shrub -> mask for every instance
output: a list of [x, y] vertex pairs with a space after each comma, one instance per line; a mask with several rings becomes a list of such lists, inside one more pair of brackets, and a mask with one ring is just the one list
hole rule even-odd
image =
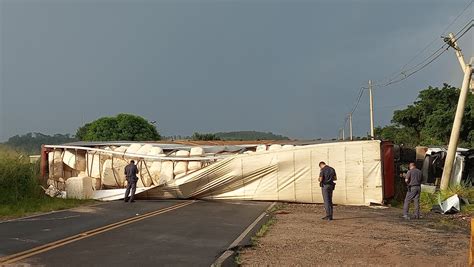
[[37, 175], [39, 168], [39, 164], [31, 164], [27, 156], [13, 151], [3, 147], [0, 147], [0, 204], [11, 204], [20, 201], [24, 199], [37, 197], [42, 194], [41, 189], [38, 185]]

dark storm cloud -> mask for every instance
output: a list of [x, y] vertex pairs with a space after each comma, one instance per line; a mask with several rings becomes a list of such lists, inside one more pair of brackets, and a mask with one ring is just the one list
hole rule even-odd
[[[370, 79], [378, 80], [395, 71], [442, 32], [466, 4], [464, 0], [451, 3], [418, 1], [189, 1], [0, 1], [1, 57], [0, 124], [0, 141], [13, 135], [34, 131], [49, 133], [73, 133], [83, 122], [122, 112], [135, 113], [157, 122], [163, 134], [191, 134], [195, 131], [206, 132], [236, 130], [252, 130], [271, 131], [297, 138], [334, 137], [359, 90]], [[457, 62], [451, 50], [425, 70], [405, 82], [375, 92], [376, 125], [389, 123], [394, 106], [413, 101], [418, 91], [430, 85], [439, 86], [445, 81], [460, 86], [462, 76]], [[369, 130], [367, 96], [354, 116], [355, 133], [362, 136]], [[471, 7], [451, 29], [458, 30], [472, 15]], [[472, 37], [462, 41], [466, 55], [472, 55]], [[443, 44], [440, 38], [427, 52]]]

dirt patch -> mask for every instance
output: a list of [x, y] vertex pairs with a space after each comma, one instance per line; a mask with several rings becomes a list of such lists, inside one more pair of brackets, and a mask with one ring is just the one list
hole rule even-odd
[[264, 236], [258, 239], [254, 247], [242, 250], [238, 259], [244, 266], [251, 265], [300, 266], [321, 265], [349, 265], [365, 266], [369, 265], [402, 266], [406, 265], [413, 266], [465, 266], [468, 262], [468, 257], [470, 237], [469, 228], [462, 225], [439, 219], [444, 215], [426, 215], [423, 219], [407, 221], [401, 218], [401, 210], [396, 208], [374, 209], [367, 207], [337, 206], [334, 210], [334, 221], [323, 221], [324, 212], [322, 205], [304, 204], [289, 204], [275, 214], [276, 222]]

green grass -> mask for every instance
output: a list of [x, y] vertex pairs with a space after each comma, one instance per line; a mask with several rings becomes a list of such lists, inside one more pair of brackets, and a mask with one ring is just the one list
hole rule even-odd
[[39, 181], [39, 163], [31, 164], [27, 155], [22, 154], [0, 145], [0, 219], [19, 217], [34, 213], [51, 211], [70, 208], [86, 204], [94, 203], [90, 200], [62, 199], [46, 196], [40, 186]]
[[421, 192], [420, 199], [420, 207], [421, 211], [425, 212], [429, 212], [432, 209], [433, 205], [437, 205], [438, 203], [438, 199], [439, 193], [434, 193]]
[[240, 253], [240, 251], [238, 251], [234, 259], [235, 264], [239, 266], [243, 265], [242, 264], [242, 259]]
[[268, 231], [272, 225], [276, 222], [276, 219], [273, 217], [272, 217], [264, 224], [262, 226], [257, 232], [255, 236], [259, 238], [264, 236]]
[[0, 205], [0, 219], [7, 219], [21, 217], [37, 213], [54, 211], [72, 208], [83, 205], [92, 204], [97, 201], [91, 200], [67, 199], [53, 198], [46, 196], [38, 198], [30, 199], [23, 199], [16, 203], [6, 204]]
[[474, 204], [471, 204], [467, 205], [462, 205], [461, 207], [461, 211], [462, 213], [470, 215], [474, 215]]
[[[270, 217], [268, 221], [260, 227], [260, 228], [251, 239], [250, 241], [252, 247], [257, 246], [259, 238], [263, 237], [268, 232], [272, 225], [276, 224], [275, 212], [285, 207], [287, 205], [285, 204], [279, 203], [275, 205], [271, 208], [271, 209], [266, 212], [268, 213]], [[241, 266], [242, 265], [241, 250], [239, 249], [234, 259], [234, 263], [239, 266]]]
[[403, 202], [401, 202], [395, 199], [391, 199], [393, 200], [390, 200], [390, 206], [392, 207], [399, 208], [403, 208]]
[[252, 238], [251, 237], [251, 242], [252, 246], [254, 246], [258, 244], [258, 239], [264, 236], [268, 231], [271, 227], [272, 225], [276, 223], [276, 219], [274, 216], [276, 211], [277, 211], [283, 208], [284, 206], [284, 204], [278, 204], [274, 206], [268, 212], [270, 218], [265, 224], [264, 223]]
[[[469, 202], [474, 204], [474, 188], [464, 184], [460, 184], [449, 188], [445, 190], [443, 190], [433, 193], [421, 192], [420, 199], [420, 209], [425, 212], [430, 211], [433, 205], [438, 205], [439, 201], [443, 201], [452, 196], [456, 194], [460, 197], [467, 199]], [[473, 214], [474, 210], [474, 205], [461, 205], [461, 212], [471, 214]]]

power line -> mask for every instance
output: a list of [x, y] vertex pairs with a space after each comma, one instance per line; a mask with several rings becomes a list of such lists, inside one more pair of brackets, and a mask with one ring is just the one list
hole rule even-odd
[[353, 107], [350, 113], [351, 114], [353, 114], [357, 108], [360, 103], [361, 99], [363, 95], [364, 90], [368, 88], [362, 87], [361, 87], [359, 91], [358, 97], [357, 98], [356, 103]]
[[[471, 20], [470, 22], [470, 26], [465, 30], [464, 31], [460, 36], [459, 33], [461, 32], [459, 32], [455, 35], [458, 37], [455, 37], [455, 41], [457, 41], [461, 39], [473, 26], [474, 28], [474, 20]], [[467, 25], [464, 27], [465, 28]]]
[[[417, 58], [422, 54], [438, 40], [440, 40], [436, 37], [430, 42], [422, 49], [417, 53], [406, 63], [400, 68], [400, 71], [396, 71], [389, 75], [387, 76], [390, 77], [399, 73], [404, 72], [404, 69]], [[474, 0], [471, 0], [461, 11], [444, 29], [441, 35], [444, 35], [448, 30], [464, 13], [474, 2]]]
[[413, 103], [406, 103], [402, 104], [389, 106], [375, 107], [375, 109], [387, 109], [399, 107], [409, 105]]
[[[397, 79], [401, 76], [403, 77], [408, 75], [405, 73], [408, 73], [414, 69], [418, 68], [420, 66], [426, 67], [424, 63], [429, 60], [434, 56], [437, 58], [437, 53], [444, 49], [444, 45], [432, 53], [426, 58], [414, 66], [406, 69], [408, 65], [412, 62], [436, 41], [439, 38], [434, 38], [432, 41], [413, 57], [405, 64], [404, 64], [399, 72], [395, 72], [391, 74], [392, 78], [388, 79], [388, 82], [376, 84], [374, 87], [384, 87], [395, 83], [392, 81], [397, 80], [397, 82], [404, 80], [405, 79]], [[444, 35], [447, 31], [464, 13], [474, 2], [474, 0], [471, 0], [464, 8], [447, 27], [446, 26], [441, 35]], [[458, 41], [472, 26], [473, 18], [466, 23], [464, 27], [460, 29], [456, 35]], [[457, 35], [463, 31], [464, 29], [464, 33], [460, 36]], [[469, 26], [468, 30], [465, 28]], [[419, 71], [418, 69], [415, 73]], [[392, 76], [396, 74], [396, 76]]]
[[[412, 76], [425, 68], [440, 57], [442, 55], [451, 47], [445, 38], [445, 43], [439, 48], [423, 60], [410, 68], [406, 69], [407, 66], [417, 58], [431, 46], [439, 38], [434, 38], [430, 43], [414, 56], [405, 64], [402, 67], [400, 72], [396, 72], [389, 76], [393, 76], [387, 82], [373, 85], [373, 87], [387, 87], [394, 84], [402, 81]], [[467, 24], [456, 33], [456, 41], [460, 40], [474, 25], [473, 23], [474, 19], [471, 19]], [[448, 30], [464, 13], [474, 2], [474, 0], [471, 0], [464, 8], [454, 19], [450, 24], [446, 26], [441, 35], [444, 35]], [[353, 115], [357, 108], [361, 100], [364, 90], [369, 88], [361, 87], [357, 96], [355, 104], [351, 110], [350, 115]], [[347, 123], [348, 118], [346, 115], [344, 122], [343, 127], [345, 127]], [[397, 74], [396, 76], [392, 75]]]
[[474, 19], [471, 19], [471, 20], [467, 22], [463, 28], [456, 33], [456, 36], [460, 35], [458, 34], [461, 33], [466, 27], [470, 26], [471, 28], [474, 21]]
[[395, 80], [392, 80], [382, 85], [377, 85], [375, 86], [380, 88], [384, 87], [387, 87], [391, 85], [402, 81], [408, 78], [425, 68], [437, 59], [446, 52], [449, 48], [449, 46], [445, 48], [443, 46], [442, 48], [444, 49], [427, 62], [422, 65], [418, 68], [411, 72], [407, 74], [408, 73], [402, 73], [398, 76], [404, 75], [400, 78]]
[[[452, 46], [448, 43], [446, 39], [445, 40], [446, 44], [442, 46], [431, 55], [423, 61], [418, 64], [414, 67], [409, 70], [411, 70], [417, 67], [419, 67], [407, 74], [403, 72], [398, 75], [397, 77], [403, 75], [403, 77], [399, 79], [390, 81], [385, 84], [376, 86], [379, 87], [386, 87], [395, 83], [401, 82], [402, 81], [406, 79], [420, 71], [426, 67], [437, 59], [448, 50]], [[460, 40], [473, 26], [474, 28], [473, 20], [471, 20], [467, 25], [463, 27], [464, 31], [463, 32], [459, 31], [460, 35], [455, 38], [456, 41]], [[421, 63], [425, 61], [429, 59], [430, 60], [421, 65]], [[430, 59], [430, 57], [434, 57], [432, 58]]]

